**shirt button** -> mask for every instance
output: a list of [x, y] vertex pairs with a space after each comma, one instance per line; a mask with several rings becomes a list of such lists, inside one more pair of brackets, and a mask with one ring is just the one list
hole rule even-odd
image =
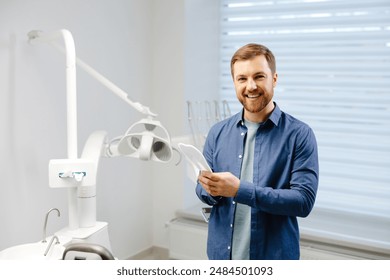
[[233, 201], [232, 203], [234, 206], [235, 202], [235, 201]]
[[241, 136], [244, 136], [246, 134], [243, 132], [241, 132]]
[[242, 155], [237, 156], [241, 159], [242, 157]]
[[228, 250], [232, 249], [230, 248], [232, 247], [228, 246]]
[[233, 226], [233, 224], [230, 224], [231, 229]]

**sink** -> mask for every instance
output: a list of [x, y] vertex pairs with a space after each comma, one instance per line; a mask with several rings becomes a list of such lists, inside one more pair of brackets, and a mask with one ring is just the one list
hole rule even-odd
[[40, 242], [23, 244], [11, 247], [4, 250], [0, 252], [0, 260], [57, 260], [62, 259], [63, 251], [64, 253], [65, 247], [60, 237], [60, 244], [53, 244], [45, 257], [44, 254], [49, 244], [49, 240], [45, 243]]

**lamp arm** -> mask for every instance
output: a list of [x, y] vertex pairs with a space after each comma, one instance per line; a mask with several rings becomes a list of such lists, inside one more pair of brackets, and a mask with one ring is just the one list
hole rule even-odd
[[105, 146], [107, 139], [107, 133], [104, 131], [95, 131], [90, 135], [85, 144], [82, 153], [81, 157], [82, 159], [86, 159], [91, 161], [94, 162], [95, 166], [95, 171], [97, 174], [97, 170], [99, 163], [100, 158], [105, 152]]
[[134, 102], [129, 99], [128, 94], [109, 80], [97, 71], [76, 56], [76, 64], [79, 66], [86, 72], [110, 90], [125, 102], [141, 113], [147, 115], [154, 117], [158, 116], [157, 115], [157, 114], [151, 112], [149, 108], [145, 106], [138, 102]]
[[[29, 32], [28, 35], [30, 42], [37, 41], [44, 41], [49, 43], [58, 50], [66, 55], [67, 59], [74, 56], [76, 64], [91, 76], [98, 81], [116, 95], [133, 108], [141, 113], [152, 117], [156, 117], [158, 115], [150, 111], [149, 107], [147, 107], [138, 102], [135, 102], [128, 98], [128, 94], [85, 62], [78, 58], [75, 54], [74, 48], [68, 48], [67, 45], [69, 41], [73, 42], [73, 38], [70, 32], [66, 30], [60, 30], [60, 32], [44, 33], [43, 32], [34, 30]], [[53, 41], [58, 37], [59, 34], [63, 34], [66, 48]], [[69, 53], [72, 49], [74, 53]]]

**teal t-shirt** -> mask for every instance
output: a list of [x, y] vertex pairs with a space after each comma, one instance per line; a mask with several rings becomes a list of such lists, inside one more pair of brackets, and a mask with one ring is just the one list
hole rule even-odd
[[[249, 258], [250, 243], [251, 225], [251, 210], [250, 206], [243, 204], [237, 203], [236, 208], [234, 221], [232, 249], [232, 260], [248, 260]], [[245, 142], [244, 152], [241, 171], [240, 180], [249, 182], [253, 182], [253, 166], [254, 154], [255, 140], [257, 131], [261, 124], [259, 123], [255, 123], [245, 120], [245, 124], [248, 129]]]

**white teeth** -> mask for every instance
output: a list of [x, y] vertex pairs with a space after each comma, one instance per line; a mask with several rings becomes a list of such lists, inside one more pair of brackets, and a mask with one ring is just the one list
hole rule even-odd
[[260, 96], [261, 95], [247, 95], [248, 98], [256, 98]]

